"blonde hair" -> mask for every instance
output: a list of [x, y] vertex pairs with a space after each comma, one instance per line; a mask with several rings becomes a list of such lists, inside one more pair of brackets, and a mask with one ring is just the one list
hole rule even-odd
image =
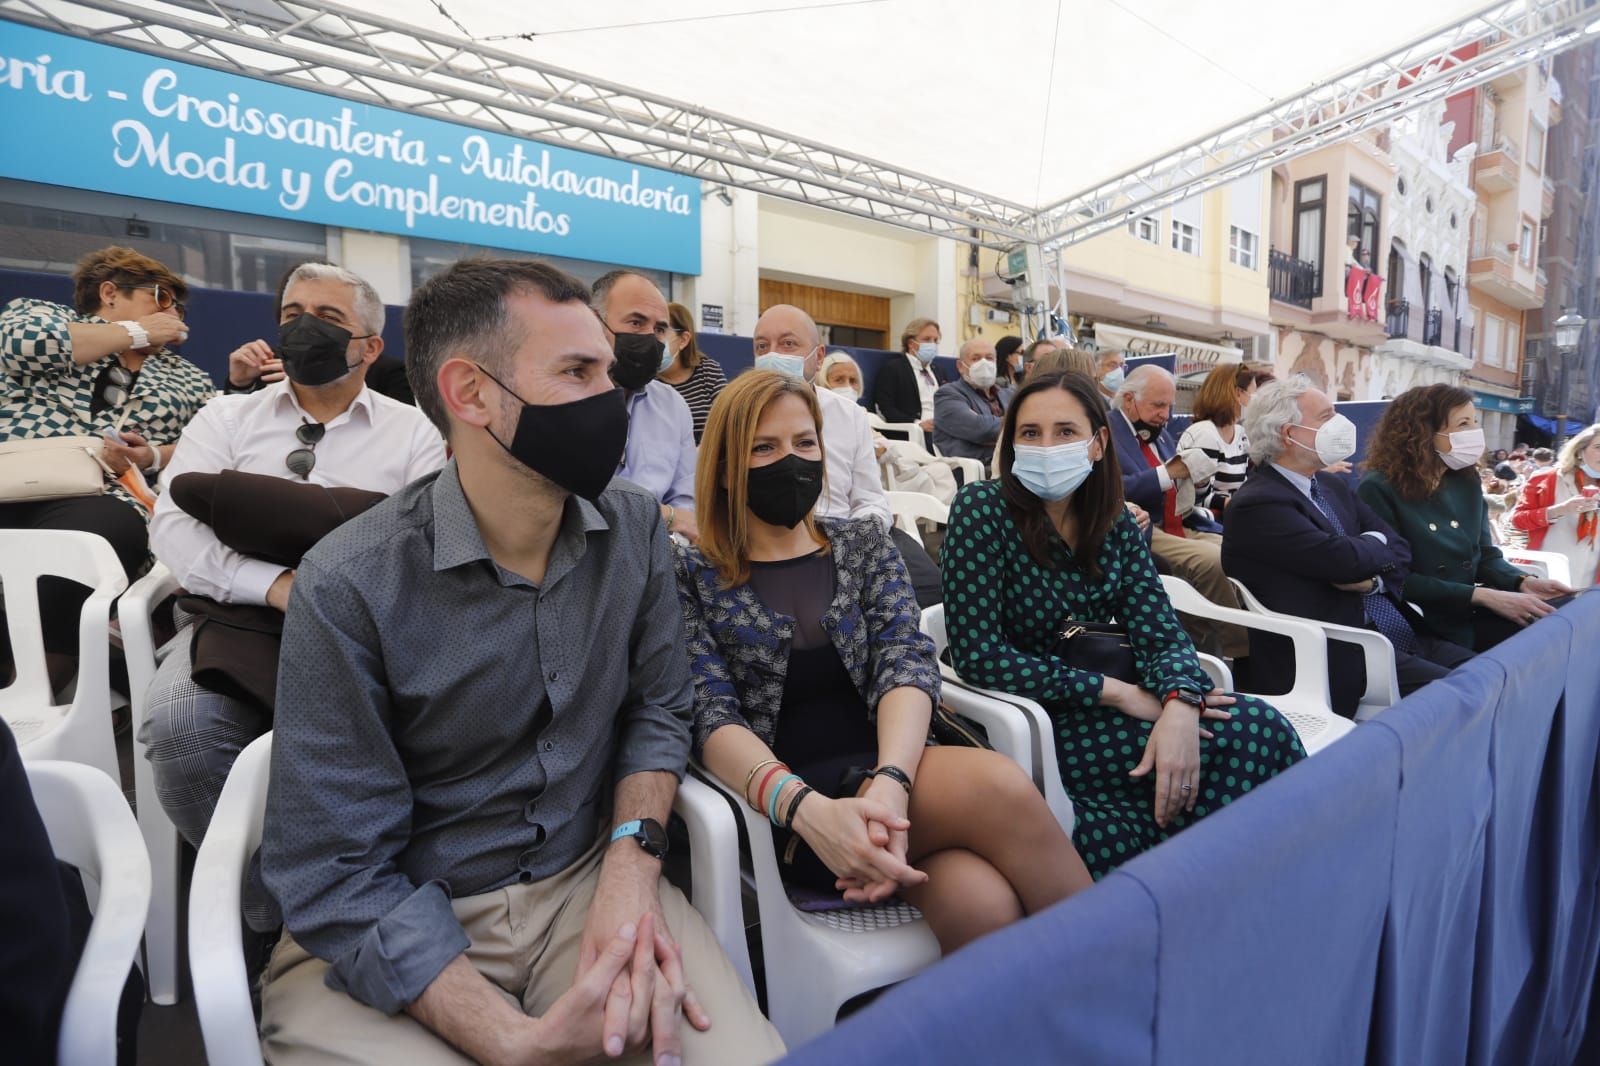
[[1568, 440], [1561, 450], [1557, 463], [1558, 472], [1563, 475], [1570, 474], [1578, 467], [1582, 453], [1600, 436], [1600, 422], [1586, 428]]
[[[900, 339], [902, 353], [909, 353], [911, 343], [921, 331], [931, 325], [939, 329], [937, 321], [931, 318], [917, 318], [910, 321], [902, 332]], [[942, 341], [942, 328], [940, 332]]]
[[[698, 546], [705, 558], [718, 570], [724, 589], [747, 583], [750, 573], [747, 486], [751, 451], [762, 416], [773, 403], [785, 396], [794, 395], [805, 403], [817, 428], [819, 451], [822, 447], [823, 418], [816, 394], [810, 385], [775, 371], [753, 370], [738, 375], [717, 397], [710, 410], [699, 448], [695, 485], [696, 518], [700, 534]], [[828, 541], [817, 526], [812, 513], [802, 521], [815, 543], [826, 548]]]

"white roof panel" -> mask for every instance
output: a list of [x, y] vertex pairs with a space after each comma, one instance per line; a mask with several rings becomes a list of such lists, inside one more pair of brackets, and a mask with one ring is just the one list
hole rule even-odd
[[431, 0], [389, 0], [383, 16], [453, 36], [466, 35], [531, 59], [717, 111], [1032, 208], [1069, 197], [1364, 62], [1468, 17], [1483, 6], [1466, 0], [1346, 0], [1339, 4], [1293, 0], [1267, 5], [1251, 0], [1075, 0], [1070, 3], [1045, 0], [686, 0], [648, 7], [626, 0], [588, 0], [584, 5], [506, 5], [496, 0], [442, 0], [447, 16]]

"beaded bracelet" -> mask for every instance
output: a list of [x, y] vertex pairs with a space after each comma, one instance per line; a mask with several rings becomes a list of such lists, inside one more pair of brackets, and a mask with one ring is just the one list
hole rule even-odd
[[791, 780], [797, 781], [801, 780], [798, 774], [788, 773], [779, 779], [770, 796], [767, 813], [770, 821], [776, 826], [781, 826], [777, 818], [776, 806], [783, 787]]

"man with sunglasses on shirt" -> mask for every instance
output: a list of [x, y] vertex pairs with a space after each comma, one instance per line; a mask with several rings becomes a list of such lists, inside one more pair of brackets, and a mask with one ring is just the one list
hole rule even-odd
[[[365, 373], [381, 352], [384, 305], [369, 283], [347, 270], [324, 263], [306, 263], [291, 273], [281, 298], [279, 336], [268, 354], [282, 366], [286, 378], [250, 393], [217, 397], [186, 428], [166, 473], [168, 485], [184, 474], [233, 471], [284, 478], [293, 482], [390, 494], [445, 464], [442, 436], [418, 409], [375, 393], [365, 383]], [[190, 677], [193, 626], [179, 633], [176, 653], [167, 656], [152, 685], [143, 735], [163, 805], [187, 841], [198, 846], [237, 752], [269, 726], [261, 708], [234, 696], [202, 688]], [[222, 543], [214, 529], [184, 510], [170, 490], [158, 499], [151, 524], [151, 546], [189, 594], [227, 605], [263, 605], [285, 610], [295, 571], [233, 550]]]

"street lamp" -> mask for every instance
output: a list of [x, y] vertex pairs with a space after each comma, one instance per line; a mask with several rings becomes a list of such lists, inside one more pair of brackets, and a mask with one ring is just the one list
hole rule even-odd
[[1559, 370], [1558, 422], [1555, 437], [1555, 446], [1558, 450], [1565, 442], [1565, 427], [1567, 423], [1568, 375], [1573, 358], [1579, 351], [1586, 320], [1574, 309], [1568, 309], [1554, 324], [1554, 343], [1560, 363]]

